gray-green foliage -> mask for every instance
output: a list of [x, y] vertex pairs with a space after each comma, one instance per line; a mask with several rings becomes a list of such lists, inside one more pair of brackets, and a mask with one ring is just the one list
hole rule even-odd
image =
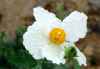
[[71, 12], [67, 11], [66, 11], [63, 3], [57, 3], [55, 8], [55, 12], [58, 18], [62, 20]]

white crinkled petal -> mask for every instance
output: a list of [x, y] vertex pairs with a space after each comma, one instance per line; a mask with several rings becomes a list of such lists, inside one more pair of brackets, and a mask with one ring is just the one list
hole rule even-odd
[[33, 8], [33, 14], [36, 20], [37, 23], [38, 21], [39, 26], [43, 28], [40, 28], [45, 30], [43, 31], [47, 31], [47, 33], [54, 27], [58, 27], [61, 22], [56, 16], [56, 15], [48, 11], [41, 7], [35, 7], [37, 8]]
[[60, 47], [60, 46], [46, 45], [43, 49], [43, 54], [45, 58], [46, 56], [46, 59], [52, 61], [53, 63], [60, 64], [60, 63], [64, 64], [65, 63], [64, 54], [64, 48]]
[[77, 52], [77, 57], [74, 58], [78, 61], [78, 62], [80, 66], [82, 65], [86, 66], [87, 65], [86, 60], [86, 59], [85, 55], [81, 52], [80, 51], [77, 47], [75, 47]]
[[41, 21], [49, 23], [54, 21], [57, 22], [55, 21], [60, 21], [56, 16], [56, 15], [48, 11], [41, 7], [35, 7], [37, 8], [33, 8], [33, 14], [36, 20], [37, 21]]
[[87, 16], [83, 13], [77, 12], [79, 11], [75, 11], [73, 12], [67, 17], [63, 20], [63, 22], [62, 26], [67, 33], [68, 33], [68, 38], [67, 36], [66, 40], [71, 42], [75, 42], [79, 40], [79, 38], [84, 38], [87, 32]]
[[34, 58], [37, 59], [43, 58], [42, 53], [42, 51], [41, 47], [43, 47], [46, 43], [45, 37], [43, 36], [42, 35], [42, 34], [35, 25], [31, 25], [33, 26], [29, 26], [26, 32], [24, 33], [23, 38], [23, 43], [25, 47]]

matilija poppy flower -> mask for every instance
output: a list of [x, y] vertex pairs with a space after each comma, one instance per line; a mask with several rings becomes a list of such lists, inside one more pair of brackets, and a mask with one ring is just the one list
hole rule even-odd
[[[87, 32], [87, 17], [84, 13], [76, 11], [74, 11], [62, 21], [57, 18], [54, 13], [49, 12], [43, 8], [41, 7], [37, 7], [33, 9], [33, 14], [35, 17], [36, 21], [30, 26], [29, 26], [27, 30], [23, 36], [23, 43], [25, 47], [29, 52], [35, 59], [39, 59], [46, 58], [48, 60], [52, 61], [54, 63], [58, 64], [63, 63], [64, 65], [65, 61], [64, 56], [65, 55], [64, 50], [64, 48], [68, 48], [69, 47], [68, 44], [72, 44], [79, 40], [80, 38], [84, 38]], [[74, 58], [78, 61], [78, 63], [81, 65], [86, 65], [86, 58], [83, 53], [81, 53], [79, 49], [76, 46], [75, 48], [77, 52], [77, 57]]]

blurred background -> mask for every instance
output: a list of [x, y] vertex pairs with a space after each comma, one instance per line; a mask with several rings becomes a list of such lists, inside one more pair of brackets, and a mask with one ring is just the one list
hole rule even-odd
[[[83, 51], [87, 58], [88, 64], [88, 66], [87, 67], [83, 67], [83, 69], [100, 69], [100, 0], [0, 0], [0, 32], [3, 32], [1, 33], [0, 34], [0, 38], [2, 38], [2, 39], [0, 43], [0, 69], [33, 69], [35, 68], [30, 68], [32, 62], [31, 59], [32, 59], [29, 54], [28, 58], [27, 56], [24, 55], [27, 54], [27, 53], [23, 47], [17, 47], [20, 46], [19, 44], [23, 45], [18, 41], [21, 39], [15, 38], [17, 37], [21, 37], [21, 35], [23, 33], [16, 29], [19, 27], [23, 27], [24, 28], [30, 25], [31, 25], [34, 20], [33, 14], [32, 12], [32, 8], [37, 6], [41, 6], [48, 10], [53, 12], [54, 13], [58, 16], [58, 18], [62, 19], [66, 16], [71, 12], [74, 10], [76, 10], [86, 13], [88, 17], [88, 32], [87, 36], [83, 39], [76, 43], [79, 48]], [[30, 60], [26, 61], [24, 61], [24, 59], [27, 60], [27, 58]], [[25, 31], [21, 28], [20, 29], [21, 31]], [[22, 56], [23, 54], [23, 57], [19, 57], [17, 56]], [[31, 64], [28, 66], [29, 62]], [[5, 36], [5, 33], [7, 35]], [[16, 42], [17, 40], [17, 43], [14, 42]], [[17, 53], [19, 52], [20, 54]], [[15, 55], [16, 54], [18, 55]], [[22, 64], [24, 65], [21, 65]], [[21, 67], [22, 66], [24, 67]], [[28, 67], [25, 67], [26, 66]], [[12, 68], [13, 67], [15, 68]]]

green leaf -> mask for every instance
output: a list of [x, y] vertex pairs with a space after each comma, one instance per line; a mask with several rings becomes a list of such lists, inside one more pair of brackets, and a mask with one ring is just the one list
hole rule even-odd
[[77, 61], [78, 60], [74, 59], [73, 62], [74, 69], [81, 69], [81, 67]]
[[8, 54], [6, 57], [8, 60], [8, 62], [12, 64], [19, 69], [32, 69], [32, 67], [34, 67], [36, 63], [36, 62], [32, 57], [32, 56], [28, 54], [25, 50], [20, 50], [18, 51], [13, 51], [13, 54], [9, 53]]
[[68, 69], [68, 64], [59, 64], [61, 65], [56, 65], [54, 69]]
[[65, 48], [64, 52], [65, 50], [65, 58], [69, 61], [74, 59], [72, 58], [76, 56], [76, 51], [74, 47], [67, 47], [69, 48]]
[[57, 3], [56, 9], [55, 9], [57, 17], [62, 20], [63, 20], [63, 19], [65, 15], [64, 4], [60, 3]]
[[58, 18], [62, 20], [70, 13], [70, 11], [66, 11], [66, 10], [63, 3], [56, 3], [55, 12]]

